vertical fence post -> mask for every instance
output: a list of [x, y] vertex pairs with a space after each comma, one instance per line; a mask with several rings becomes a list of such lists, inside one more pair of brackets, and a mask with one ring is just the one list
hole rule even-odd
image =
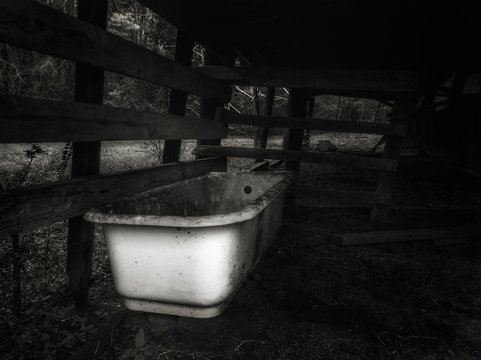
[[[266, 94], [264, 106], [264, 116], [270, 117], [272, 116], [274, 99], [275, 93], [275, 87], [268, 87], [266, 90]], [[264, 149], [267, 147], [267, 143], [269, 132], [269, 128], [258, 127], [256, 135], [255, 143], [255, 147]], [[256, 162], [260, 162], [264, 159], [256, 159]]]
[[[307, 98], [304, 91], [300, 89], [290, 89], [288, 101], [288, 117], [304, 118], [306, 115]], [[304, 129], [289, 128], [284, 130], [283, 145], [283, 150], [302, 150]], [[286, 193], [284, 208], [286, 215], [290, 215], [294, 212], [296, 199], [296, 192], [294, 187], [297, 185], [297, 182], [290, 187]], [[287, 161], [285, 167], [286, 171], [291, 171], [299, 173], [300, 167], [300, 161]]]
[[[201, 98], [200, 118], [209, 119], [215, 119], [217, 110], [219, 108], [223, 108], [224, 104], [225, 103], [214, 100]], [[206, 48], [204, 56], [204, 65], [222, 65], [222, 61], [221, 61], [210, 51]], [[220, 146], [221, 142], [221, 139], [209, 139], [205, 140], [198, 140], [197, 145], [209, 145]], [[197, 156], [197, 158], [201, 158], [204, 156]], [[227, 161], [225, 169], [227, 171]]]
[[[391, 117], [391, 124], [409, 124], [413, 116], [416, 103], [416, 96], [405, 96], [394, 99]], [[403, 137], [392, 135], [387, 135], [383, 156], [383, 159], [398, 160], [402, 149]], [[382, 194], [392, 194], [395, 184], [396, 172], [382, 172], [379, 174], [376, 192]], [[370, 223], [374, 226], [383, 226], [387, 224], [389, 212], [389, 206], [377, 206], [372, 209]]]
[[[306, 117], [311, 120], [313, 117], [315, 102], [315, 98], [313, 97], [309, 97], [307, 103], [307, 113]], [[303, 142], [303, 148], [308, 148], [311, 138], [310, 129], [306, 129], [304, 133]]]
[[[87, 304], [89, 284], [91, 273], [94, 232], [93, 224], [84, 221], [81, 215], [69, 220], [67, 254], [67, 270], [69, 277], [69, 284], [78, 308]], [[104, 70], [90, 65], [77, 63], [75, 77], [75, 101], [97, 104], [103, 104], [104, 76]], [[82, 143], [73, 143], [72, 164], [72, 178], [96, 174], [99, 172], [101, 142], [84, 142]], [[78, 0], [78, 18], [102, 28], [106, 28], [108, 5], [107, 0]]]
[[[288, 117], [304, 118], [306, 115], [306, 107], [307, 99], [304, 93], [301, 89], [290, 89], [288, 103]], [[283, 150], [302, 150], [302, 146], [304, 129], [289, 128], [284, 130], [283, 145]], [[288, 161], [286, 164], [286, 170], [290, 171], [299, 172], [300, 165], [300, 161]]]
[[[190, 67], [191, 65], [194, 42], [189, 36], [179, 29], [177, 35], [175, 55], [175, 61], [183, 65]], [[170, 89], [170, 96], [168, 112], [175, 115], [184, 116], [186, 111], [187, 93], [174, 89]], [[165, 140], [165, 143], [162, 162], [164, 163], [179, 162], [182, 140]]]

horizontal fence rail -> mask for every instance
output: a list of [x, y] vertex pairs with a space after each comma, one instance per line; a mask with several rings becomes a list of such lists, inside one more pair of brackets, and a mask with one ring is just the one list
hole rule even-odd
[[441, 239], [457, 239], [474, 237], [479, 238], [481, 235], [481, 226], [477, 225], [467, 225], [448, 228], [440, 228], [401, 230], [384, 231], [338, 235], [342, 240], [342, 246], [349, 246], [364, 245], [375, 244], [392, 243], [408, 241], [429, 241]]
[[77, 19], [32, 0], [0, 0], [0, 41], [46, 54], [95, 66], [127, 76], [180, 90], [206, 98], [227, 101], [230, 96], [230, 89], [224, 84], [216, 80], [209, 78], [190, 68], [177, 63], [156, 53], [88, 23]]
[[250, 148], [211, 146], [204, 145], [202, 146], [197, 146], [193, 151], [194, 154], [204, 156], [217, 156], [228, 157], [273, 159], [278, 160], [306, 162], [309, 163], [322, 163], [337, 166], [356, 168], [361, 168], [391, 172], [396, 171], [398, 161], [386, 159], [376, 159], [343, 154], [331, 153], [284, 150]]
[[168, 139], [208, 139], [223, 138], [227, 136], [227, 127], [220, 122], [215, 120], [185, 117], [169, 114], [163, 114], [75, 102], [69, 102], [0, 94], [0, 143], [37, 142], [61, 142], [74, 141], [78, 142], [93, 141]]
[[374, 134], [382, 134], [400, 136], [405, 136], [407, 132], [407, 126], [404, 125], [367, 122], [313, 119], [299, 118], [273, 117], [250, 115], [241, 115], [228, 112], [223, 112], [221, 118], [225, 124], [249, 125], [267, 128], [292, 128], [338, 132]]
[[310, 69], [291, 68], [257, 67], [252, 66], [244, 67], [214, 66], [205, 66], [196, 68], [200, 73], [215, 79], [231, 84], [274, 87], [303, 88], [338, 92], [339, 91], [375, 93], [389, 93], [396, 94], [417, 92], [418, 87], [418, 74], [412, 71], [362, 70], [326, 68], [318, 69], [314, 68]]
[[164, 165], [152, 168], [120, 173], [79, 178], [51, 184], [45, 184], [0, 192], [0, 236], [16, 233], [67, 219], [82, 214], [92, 207], [116, 201], [126, 196], [145, 191], [161, 186], [202, 175], [212, 171], [225, 171], [225, 160], [220, 158], [208, 158], [199, 160]]
[[[382, 193], [362, 191], [334, 190], [303, 186], [298, 186], [296, 189], [296, 195], [300, 198], [310, 198], [315, 201], [316, 198], [322, 199], [322, 201], [335, 202], [344, 205], [362, 206], [383, 205], [391, 205], [391, 194], [387, 193]], [[311, 204], [315, 206], [315, 203]]]

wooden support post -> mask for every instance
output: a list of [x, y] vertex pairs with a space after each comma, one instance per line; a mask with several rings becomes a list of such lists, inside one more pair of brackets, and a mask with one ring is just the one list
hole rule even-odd
[[[391, 118], [391, 123], [396, 124], [403, 124], [408, 125], [413, 115], [416, 102], [416, 98], [413, 96], [405, 96], [394, 99], [393, 108]], [[384, 159], [397, 160], [399, 159], [402, 148], [403, 137], [392, 135], [386, 135], [386, 141], [383, 156]], [[394, 172], [381, 172], [379, 175], [376, 192], [381, 194], [384, 193], [390, 194], [393, 192], [396, 173]], [[383, 226], [388, 222], [389, 206], [379, 206], [372, 209], [370, 223], [374, 226]]]
[[[177, 35], [175, 57], [175, 61], [185, 66], [190, 67], [192, 59], [192, 54], [194, 45], [194, 41], [186, 34], [180, 30], [178, 30]], [[168, 112], [175, 115], [185, 116], [187, 97], [187, 93], [175, 89], [171, 89], [170, 94], [169, 107]], [[162, 159], [163, 163], [178, 162], [179, 160], [182, 140], [165, 140], [164, 150]]]
[[[272, 117], [274, 99], [275, 93], [275, 88], [269, 86], [266, 90], [266, 94], [264, 106], [264, 116], [268, 117]], [[258, 126], [255, 142], [255, 147], [265, 149], [267, 145], [268, 136], [269, 128]], [[256, 159], [256, 162], [262, 162], [264, 159]]]
[[[304, 118], [306, 115], [306, 98], [302, 90], [298, 89], [290, 89], [288, 104], [288, 117], [295, 117]], [[283, 147], [284, 150], [302, 150], [302, 144], [304, 129], [291, 128], [284, 130]], [[286, 164], [286, 170], [290, 171], [299, 172], [300, 165], [300, 161], [288, 161]]]
[[[94, 225], [83, 220], [82, 216], [78, 216], [69, 220], [67, 254], [67, 270], [71, 287], [77, 308], [87, 304], [89, 284], [91, 273], [94, 232]], [[99, 104], [103, 103], [104, 70], [90, 65], [78, 63], [76, 67], [75, 82], [75, 101]], [[73, 143], [72, 166], [72, 178], [95, 174], [99, 173], [101, 142], [83, 142], [81, 143]], [[108, 4], [108, 0], [78, 0], [78, 18], [102, 28], [106, 28]]]
[[[223, 103], [214, 100], [202, 98], [201, 100], [200, 117], [207, 119], [215, 119], [217, 107], [223, 107]], [[218, 61], [213, 53], [206, 49], [204, 56], [204, 65], [214, 65]], [[216, 146], [220, 145], [221, 141], [220, 139], [212, 139], [210, 140], [204, 140], [198, 141], [198, 145], [216, 145]]]
[[465, 142], [469, 127], [467, 123], [470, 121], [469, 117], [463, 111], [464, 106], [461, 102], [457, 101], [463, 94], [467, 76], [466, 72], [460, 71], [462, 72], [456, 72], [453, 83], [450, 95], [450, 100], [455, 100], [448, 103], [448, 115], [452, 122], [456, 121], [456, 125], [453, 130], [454, 134], [454, 138], [453, 140], [456, 145], [457, 152], [456, 157], [458, 164], [462, 167], [467, 166], [466, 161], [468, 157], [465, 150], [466, 146]]
[[[307, 100], [304, 92], [299, 89], [293, 89], [291, 88], [289, 93], [288, 104], [288, 117], [297, 117], [304, 118], [306, 115], [306, 102]], [[289, 128], [284, 130], [283, 145], [283, 150], [302, 150], [304, 129], [300, 128]], [[284, 208], [284, 212], [288, 216], [292, 214], [295, 207], [296, 197], [296, 191], [294, 186], [291, 186], [286, 193]], [[285, 167], [286, 171], [293, 171], [299, 174], [300, 166], [300, 161], [287, 161]], [[297, 179], [294, 185], [297, 184]]]
[[[217, 110], [219, 108], [223, 108], [224, 104], [223, 102], [211, 99], [202, 98], [201, 100], [200, 117], [207, 119], [215, 119]], [[210, 51], [207, 48], [204, 55], [204, 65], [218, 65], [221, 61]], [[199, 140], [197, 145], [212, 145], [219, 146], [221, 143], [221, 139], [211, 139], [209, 140]], [[227, 161], [226, 163], [226, 171], [227, 169]], [[196, 158], [202, 158], [202, 156], [198, 157]]]
[[[306, 117], [309, 119], [313, 118], [314, 107], [315, 103], [315, 98], [313, 97], [309, 97], [307, 105], [307, 113]], [[303, 148], [307, 148], [309, 147], [310, 139], [310, 129], [305, 129], [305, 131], [303, 139]]]

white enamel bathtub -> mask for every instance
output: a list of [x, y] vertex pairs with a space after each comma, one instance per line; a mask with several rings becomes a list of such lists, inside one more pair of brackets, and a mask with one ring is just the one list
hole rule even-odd
[[85, 214], [85, 219], [103, 225], [116, 289], [123, 298], [127, 308], [134, 310], [192, 317], [214, 317], [222, 312], [248, 273], [259, 259], [268, 244], [275, 236], [281, 224], [285, 189], [295, 180], [295, 174], [287, 172], [267, 172], [263, 173], [241, 173], [237, 174], [213, 173], [146, 192], [108, 206], [101, 210], [93, 210]]

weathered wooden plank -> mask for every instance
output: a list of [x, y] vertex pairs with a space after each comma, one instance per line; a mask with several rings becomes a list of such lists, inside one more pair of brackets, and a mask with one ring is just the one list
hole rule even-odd
[[168, 164], [153, 168], [112, 174], [78, 178], [56, 183], [34, 186], [13, 190], [4, 191], [0, 193], [0, 235], [4, 235], [28, 230], [43, 225], [49, 224], [82, 214], [92, 207], [116, 201], [123, 197], [175, 182], [202, 175], [212, 171], [223, 171], [225, 164], [223, 160], [216, 157], [192, 161]]
[[[200, 116], [207, 119], [214, 119], [219, 120], [220, 113], [223, 107], [223, 103], [218, 101], [214, 99], [201, 98]], [[204, 54], [204, 64], [219, 64], [222, 60], [217, 57], [211, 50], [207, 49]], [[200, 145], [212, 145], [217, 146], [221, 144], [221, 141], [218, 137], [213, 139], [201, 139], [196, 142]]]
[[71, 17], [35, 1], [27, 0], [12, 1], [8, 0], [0, 0], [0, 40], [4, 42], [50, 55], [95, 66], [121, 74], [204, 97], [227, 101], [230, 95], [229, 89], [223, 84], [200, 73], [151, 51], [88, 23]]
[[[416, 102], [416, 97], [411, 95], [398, 98], [394, 100], [391, 121], [394, 124], [401, 124], [408, 125], [413, 115]], [[394, 135], [387, 135], [387, 138], [384, 150], [383, 157], [384, 160], [392, 160], [396, 161], [399, 159], [402, 149], [403, 137]], [[382, 193], [392, 193], [394, 188], [395, 178], [395, 173], [391, 172], [381, 172], [379, 176], [377, 184], [377, 192]], [[370, 220], [371, 225], [376, 226], [382, 226], [388, 223], [388, 219], [389, 211], [388, 207], [382, 206], [373, 208]]]
[[[266, 89], [266, 93], [264, 105], [264, 117], [271, 117], [273, 109], [275, 92], [275, 88], [270, 87]], [[268, 139], [269, 131], [267, 127], [258, 126], [255, 141], [255, 147], [266, 148]], [[261, 161], [264, 159], [256, 159], [256, 161]]]
[[440, 207], [414, 206], [399, 206], [390, 208], [389, 219], [395, 224], [407, 227], [430, 226], [438, 226], [459, 225], [469, 223], [474, 223], [481, 218], [481, 207], [464, 207], [460, 206]]
[[250, 125], [268, 128], [300, 128], [305, 129], [349, 133], [382, 134], [401, 136], [405, 136], [407, 132], [407, 126], [400, 124], [389, 124], [365, 122], [355, 122], [335, 120], [311, 119], [295, 117], [281, 118], [283, 117], [271, 117], [239, 114], [235, 114], [230, 112], [224, 111], [222, 115], [222, 120], [227, 124], [233, 124]]
[[415, 72], [398, 70], [394, 71], [382, 70], [358, 70], [327, 68], [320, 68], [304, 69], [300, 68], [246, 67], [206, 66], [196, 69], [201, 73], [214, 79], [221, 80], [231, 84], [273, 87], [281, 87], [315, 89], [320, 89], [324, 91], [344, 91], [366, 93], [413, 93], [417, 90], [418, 82], [418, 76]]
[[396, 170], [398, 161], [386, 159], [375, 159], [335, 153], [312, 152], [288, 150], [264, 149], [233, 147], [211, 146], [202, 145], [194, 148], [193, 153], [198, 155], [207, 156], [218, 156], [248, 158], [259, 158], [292, 161], [297, 161], [311, 163], [322, 163], [337, 166], [356, 168], [361, 168], [391, 172]]
[[[175, 55], [175, 60], [176, 62], [190, 68], [193, 54], [194, 41], [182, 31], [178, 29], [177, 33]], [[176, 115], [185, 116], [187, 97], [187, 93], [175, 89], [171, 89], [170, 93], [168, 113]], [[166, 139], [164, 143], [164, 150], [162, 156], [162, 163], [167, 163], [179, 161], [182, 142], [180, 139], [176, 140], [171, 140], [167, 138], [162, 139]]]
[[332, 189], [325, 189], [313, 187], [301, 186], [296, 187], [298, 197], [318, 198], [324, 201], [339, 203], [343, 205], [352, 204], [368, 206], [377, 205], [389, 205], [391, 202], [391, 194], [384, 194], [375, 192], [359, 191], [336, 190]]
[[[94, 225], [84, 221], [80, 215], [69, 219], [68, 225], [67, 250], [67, 272], [69, 276], [69, 284], [77, 307], [82, 307], [87, 304], [92, 267], [94, 232]], [[100, 105], [103, 105], [104, 83], [104, 70], [91, 64], [77, 63], [75, 69], [75, 101]], [[71, 178], [80, 177], [99, 174], [101, 142], [72, 142], [72, 157]], [[78, 18], [102, 29], [106, 29], [107, 22], [108, 0], [79, 0], [77, 6]]]
[[257, 162], [251, 167], [247, 170], [247, 172], [266, 171], [270, 170], [269, 169], [269, 161], [260, 161], [258, 162]]
[[93, 141], [166, 139], [201, 139], [222, 138], [227, 136], [227, 127], [218, 121], [185, 117], [171, 114], [162, 114], [76, 102], [68, 102], [0, 94], [0, 142], [5, 143], [32, 142], [59, 142], [74, 141], [78, 142]]
[[340, 235], [343, 246], [352, 246], [391, 243], [413, 241], [420, 241], [446, 239], [451, 239], [477, 236], [481, 236], [481, 227], [478, 225], [469, 226], [446, 228], [433, 228], [425, 229], [399, 230], [372, 232], [353, 234], [348, 234]]
[[[297, 117], [302, 118], [306, 116], [307, 98], [305, 92], [300, 89], [290, 89], [288, 100], [288, 117]], [[298, 127], [298, 124], [291, 124], [288, 128], [284, 129], [283, 140], [283, 150], [290, 150], [301, 151], [302, 147], [304, 128]], [[299, 172], [300, 166], [300, 161], [286, 161], [285, 169], [289, 171]], [[287, 197], [294, 199], [295, 196], [291, 193]]]

